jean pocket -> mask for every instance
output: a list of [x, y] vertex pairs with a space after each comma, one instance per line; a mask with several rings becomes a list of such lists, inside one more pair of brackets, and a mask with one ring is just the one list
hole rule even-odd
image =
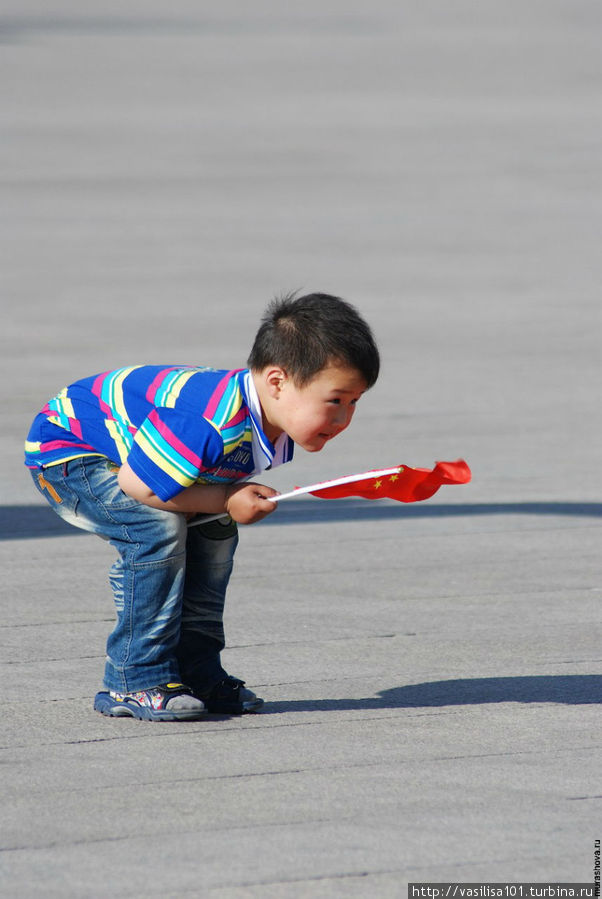
[[53, 509], [63, 518], [69, 519], [75, 514], [78, 503], [78, 496], [65, 481], [60, 464], [31, 472], [33, 482], [40, 493]]
[[105, 508], [118, 510], [140, 507], [139, 501], [125, 493], [119, 486], [118, 478], [119, 466], [107, 459], [89, 461], [85, 466], [85, 476], [92, 494]]

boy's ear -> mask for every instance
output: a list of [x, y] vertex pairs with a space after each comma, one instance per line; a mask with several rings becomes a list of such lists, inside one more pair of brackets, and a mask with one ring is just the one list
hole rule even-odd
[[264, 381], [271, 397], [277, 398], [281, 390], [284, 383], [287, 379], [287, 373], [283, 368], [276, 366], [272, 366], [265, 370], [263, 374]]

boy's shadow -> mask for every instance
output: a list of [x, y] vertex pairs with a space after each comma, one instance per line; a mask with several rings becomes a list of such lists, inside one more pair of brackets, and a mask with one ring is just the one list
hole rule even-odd
[[397, 687], [381, 691], [374, 697], [351, 699], [296, 700], [266, 703], [262, 710], [263, 714], [270, 713], [346, 710], [372, 710], [398, 708], [426, 708], [513, 702], [576, 705], [602, 703], [602, 675], [563, 675], [559, 676], [530, 676], [471, 678], [428, 682]]

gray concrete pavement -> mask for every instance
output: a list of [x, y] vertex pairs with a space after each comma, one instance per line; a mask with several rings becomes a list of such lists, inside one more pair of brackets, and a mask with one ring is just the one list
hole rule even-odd
[[[209, 9], [192, 2], [89, 5], [7, 0], [0, 15], [2, 367], [1, 508], [3, 710], [0, 893], [9, 897], [405, 897], [407, 882], [592, 881], [594, 838], [599, 838], [602, 671], [600, 613], [600, 258], [601, 10], [595, 0], [317, 3], [292, 9], [272, 0]], [[318, 456], [300, 455], [269, 478], [278, 489], [367, 468], [465, 456], [474, 472], [471, 486], [446, 489], [421, 506], [298, 500], [243, 533], [229, 599], [227, 665], [266, 697], [262, 715], [175, 725], [104, 719], [92, 711], [113, 611], [105, 574], [112, 550], [93, 537], [70, 531], [39, 504], [21, 464], [21, 443], [35, 410], [68, 380], [116, 365], [141, 361], [194, 361], [217, 365], [243, 364], [259, 316], [270, 295], [295, 288], [335, 291], [355, 302], [373, 324], [383, 351], [383, 377], [361, 404], [352, 428]]]

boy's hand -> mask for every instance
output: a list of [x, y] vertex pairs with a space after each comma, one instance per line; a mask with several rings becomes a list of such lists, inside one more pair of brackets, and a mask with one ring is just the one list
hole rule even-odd
[[278, 491], [270, 487], [251, 482], [247, 482], [241, 485], [234, 485], [227, 488], [226, 493], [225, 510], [235, 521], [241, 524], [249, 524], [260, 520], [268, 515], [276, 509], [277, 504], [265, 498], [278, 495]]

